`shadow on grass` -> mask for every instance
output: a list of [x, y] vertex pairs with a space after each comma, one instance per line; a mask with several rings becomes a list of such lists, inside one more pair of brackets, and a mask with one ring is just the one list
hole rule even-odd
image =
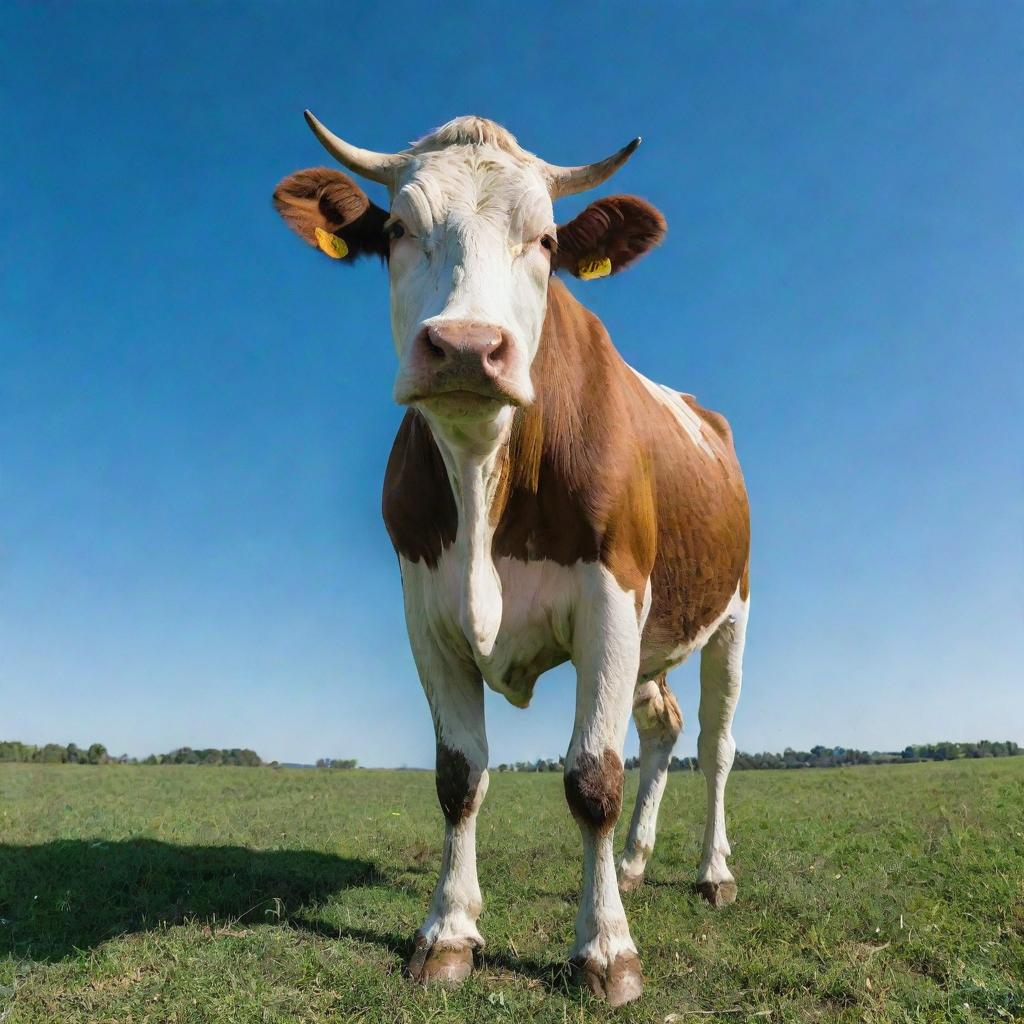
[[[0, 955], [13, 954], [37, 960], [58, 960], [80, 949], [88, 949], [119, 935], [190, 921], [254, 923], [289, 920], [309, 904], [349, 888], [388, 884], [373, 862], [302, 850], [261, 851], [232, 846], [181, 846], [145, 839], [116, 842], [61, 840], [33, 846], [0, 845]], [[293, 922], [302, 928], [301, 917]]]
[[[31, 846], [0, 845], [0, 956], [13, 955], [39, 961], [56, 961], [124, 934], [143, 932], [189, 921], [248, 924], [274, 922], [329, 939], [350, 938], [382, 947], [402, 965], [413, 952], [413, 938], [384, 931], [330, 926], [311, 913], [311, 905], [347, 889], [398, 885], [372, 862], [308, 850], [253, 850], [235, 846], [180, 846], [142, 838], [118, 842], [62, 840]], [[488, 949], [481, 958], [484, 970], [506, 971], [532, 978], [552, 991], [566, 992], [567, 972], [559, 966]]]

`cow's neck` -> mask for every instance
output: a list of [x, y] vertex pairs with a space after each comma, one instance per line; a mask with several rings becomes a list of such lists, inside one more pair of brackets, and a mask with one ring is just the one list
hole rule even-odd
[[[563, 565], [598, 559], [600, 524], [595, 517], [606, 514], [610, 500], [606, 487], [619, 462], [611, 434], [614, 424], [621, 435], [629, 420], [614, 380], [615, 368], [622, 365], [599, 319], [582, 307], [560, 281], [550, 282], [547, 312], [532, 372], [536, 396], [534, 404], [524, 409], [505, 408], [495, 421], [468, 426], [442, 422], [424, 412], [430, 433], [443, 461], [458, 519], [451, 546], [458, 572], [460, 625], [477, 659], [490, 657], [502, 620], [502, 592], [494, 553], [522, 559], [551, 559]], [[430, 531], [445, 548], [443, 522], [430, 523]], [[537, 499], [542, 479], [549, 491], [545, 508]], [[426, 450], [417, 457], [417, 464], [428, 465]], [[391, 533], [401, 551], [403, 538]]]
[[457, 510], [458, 524], [454, 547], [458, 568], [460, 625], [476, 656], [486, 658], [492, 653], [502, 618], [501, 583], [491, 555], [496, 518], [494, 511], [507, 472], [508, 444], [513, 418], [512, 408], [505, 408], [494, 421], [464, 425], [430, 419], [431, 430], [445, 465]]

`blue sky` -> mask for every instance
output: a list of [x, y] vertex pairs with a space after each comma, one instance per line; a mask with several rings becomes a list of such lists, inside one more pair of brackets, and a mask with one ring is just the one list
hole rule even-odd
[[[602, 193], [637, 192], [662, 208], [670, 226], [666, 245], [620, 278], [572, 284], [634, 366], [726, 413], [733, 425], [753, 504], [752, 614], [736, 739], [747, 750], [830, 743], [881, 749], [946, 738], [1024, 738], [1024, 592], [1022, 430], [1024, 8], [1014, 3], [815, 3], [639, 5], [421, 5], [8, 4], [0, 16], [0, 116], [5, 127], [0, 192], [0, 738], [93, 742], [137, 754], [183, 745], [252, 746], [269, 759], [353, 756], [368, 765], [431, 764], [433, 733], [406, 643], [396, 562], [378, 513], [383, 466], [401, 413], [389, 400], [394, 369], [384, 272], [372, 263], [342, 268], [301, 245], [272, 213], [270, 191], [285, 173], [327, 160], [300, 117], [306, 106], [356, 145], [392, 150], [458, 113], [489, 115], [553, 163], [588, 162], [642, 133], [645, 145]], [[543, 678], [526, 713], [487, 697], [492, 761], [558, 755], [572, 726], [572, 675], [563, 668]], [[695, 751], [696, 663], [672, 676], [688, 723], [679, 753]], [[558, 205], [568, 220], [588, 198]]]

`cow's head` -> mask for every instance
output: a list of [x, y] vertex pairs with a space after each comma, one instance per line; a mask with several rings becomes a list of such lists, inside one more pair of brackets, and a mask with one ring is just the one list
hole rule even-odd
[[418, 405], [433, 418], [452, 421], [490, 419], [509, 407], [529, 404], [535, 395], [529, 370], [541, 339], [550, 273], [559, 268], [584, 278], [619, 271], [660, 240], [666, 227], [660, 213], [642, 200], [622, 195], [595, 202], [567, 225], [555, 227], [552, 200], [598, 186], [622, 166], [640, 143], [638, 138], [602, 162], [576, 167], [555, 167], [523, 150], [503, 127], [479, 117], [463, 117], [450, 122], [399, 154], [382, 154], [359, 149], [338, 138], [307, 112], [307, 122], [328, 151], [350, 170], [389, 189], [391, 210], [382, 210], [346, 175], [324, 167], [300, 171], [281, 181], [274, 194], [275, 205], [286, 222], [309, 243], [342, 262], [368, 253], [386, 259], [390, 271], [392, 332], [400, 363], [394, 391], [397, 403]]

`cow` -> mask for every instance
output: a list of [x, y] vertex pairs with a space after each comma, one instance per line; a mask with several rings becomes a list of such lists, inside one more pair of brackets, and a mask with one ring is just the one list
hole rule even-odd
[[[483, 906], [476, 869], [475, 824], [489, 785], [483, 684], [525, 709], [541, 673], [570, 660], [576, 669], [575, 718], [563, 770], [565, 797], [583, 839], [583, 883], [570, 962], [578, 982], [616, 1006], [640, 997], [643, 973], [619, 894], [639, 886], [654, 846], [658, 809], [682, 718], [665, 673], [697, 650], [701, 651], [698, 755], [707, 783], [707, 815], [697, 889], [716, 908], [732, 902], [736, 894], [725, 824], [724, 791], [735, 751], [731, 725], [739, 694], [749, 599], [749, 510], [727, 420], [685, 395], [653, 382], [623, 362], [600, 320], [577, 301], [556, 273], [587, 279], [619, 273], [660, 242], [667, 230], [662, 214], [644, 200], [626, 194], [598, 199], [568, 223], [556, 226], [552, 201], [599, 186], [628, 160], [640, 139], [597, 163], [563, 168], [525, 151], [504, 127], [481, 117], [457, 117], [399, 153], [368, 152], [342, 140], [307, 111], [307, 123], [328, 152], [350, 172], [387, 187], [390, 209], [378, 207], [349, 176], [327, 167], [298, 171], [281, 181], [273, 194], [277, 212], [304, 241], [343, 263], [365, 256], [381, 257], [389, 271], [391, 328], [399, 362], [393, 399], [407, 408], [388, 460], [383, 489], [383, 516], [399, 560], [409, 641], [436, 730], [436, 791], [446, 826], [440, 876], [405, 970], [418, 983], [457, 984], [468, 976], [483, 939], [476, 925]], [[622, 805], [624, 744], [631, 712], [641, 741], [639, 793], [617, 870], [612, 836]]]

